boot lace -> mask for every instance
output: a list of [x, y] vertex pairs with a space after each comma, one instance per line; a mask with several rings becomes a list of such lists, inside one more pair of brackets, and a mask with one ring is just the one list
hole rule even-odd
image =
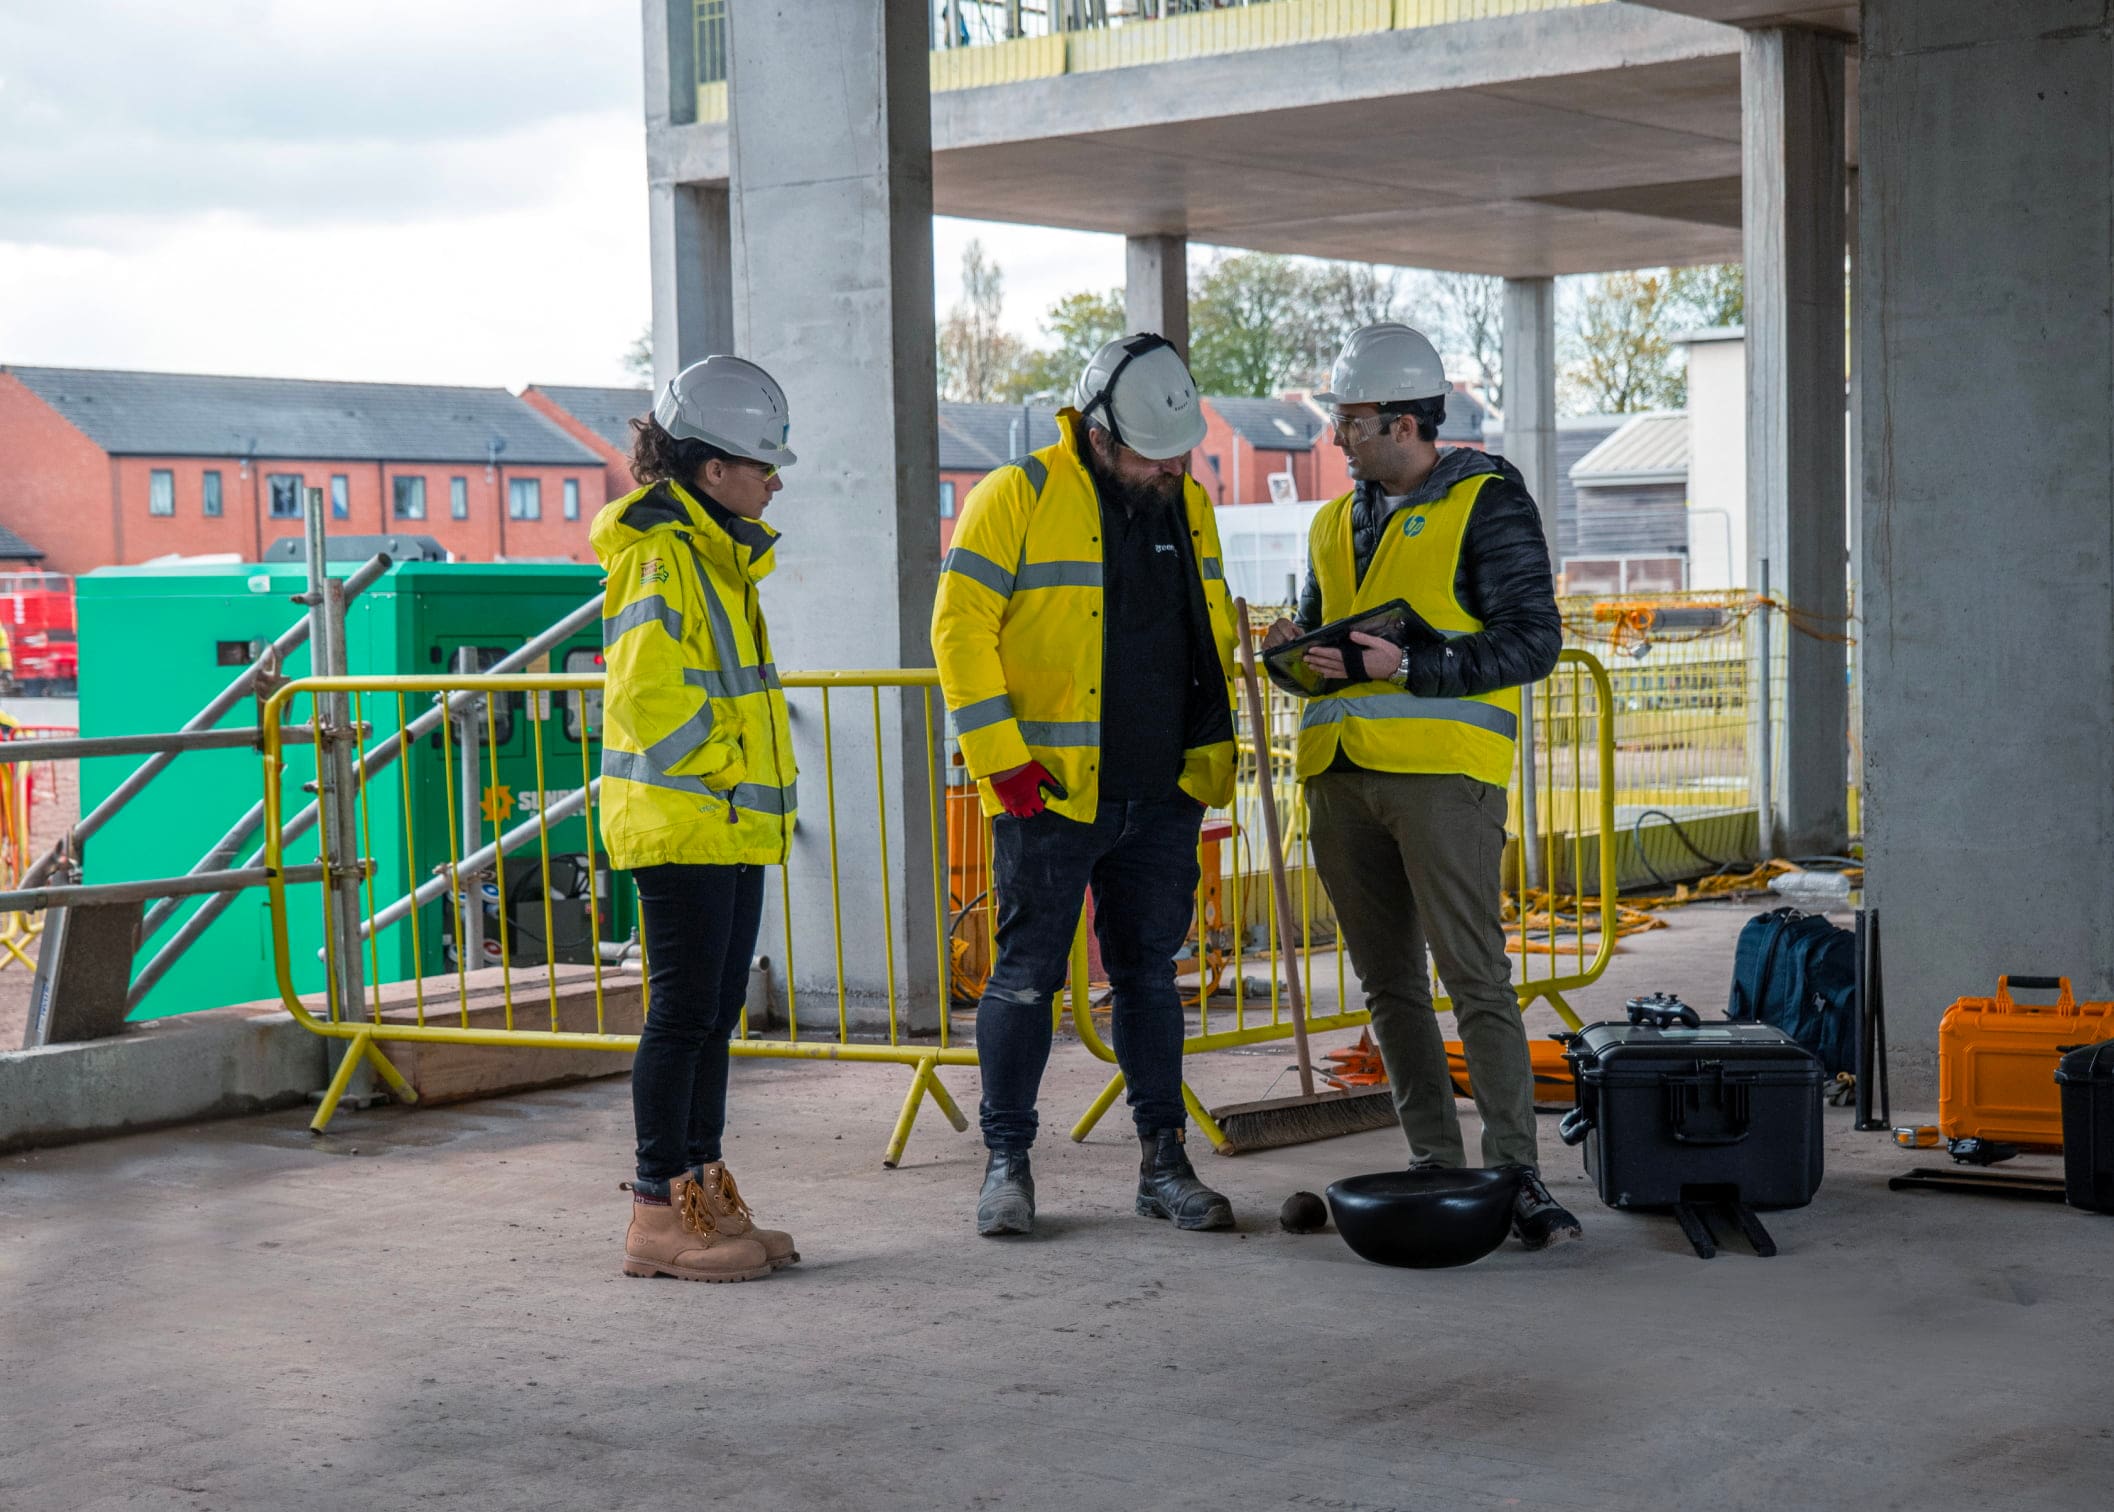
[[696, 1182], [684, 1182], [680, 1203], [682, 1220], [687, 1228], [702, 1235], [716, 1235], [716, 1219], [703, 1189]]
[[718, 1194], [730, 1213], [753, 1223], [753, 1212], [741, 1195], [729, 1169], [722, 1164], [717, 1174]]

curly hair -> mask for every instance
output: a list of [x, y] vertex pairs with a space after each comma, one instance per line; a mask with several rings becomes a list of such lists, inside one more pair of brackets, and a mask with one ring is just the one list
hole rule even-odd
[[731, 454], [706, 442], [674, 436], [648, 415], [629, 421], [633, 439], [629, 468], [636, 482], [645, 486], [662, 481], [674, 481], [687, 488], [693, 486], [699, 472], [707, 462], [714, 460], [733, 460]]

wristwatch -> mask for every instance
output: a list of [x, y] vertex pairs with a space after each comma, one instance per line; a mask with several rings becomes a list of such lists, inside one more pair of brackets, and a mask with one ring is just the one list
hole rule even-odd
[[1387, 680], [1399, 688], [1406, 689], [1410, 665], [1411, 650], [1405, 646], [1402, 651], [1397, 667]]

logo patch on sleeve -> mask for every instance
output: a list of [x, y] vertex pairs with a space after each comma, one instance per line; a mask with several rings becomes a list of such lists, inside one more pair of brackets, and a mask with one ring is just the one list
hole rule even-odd
[[646, 561], [640, 569], [639, 582], [641, 586], [666, 584], [669, 580], [670, 574], [662, 559], [655, 557]]

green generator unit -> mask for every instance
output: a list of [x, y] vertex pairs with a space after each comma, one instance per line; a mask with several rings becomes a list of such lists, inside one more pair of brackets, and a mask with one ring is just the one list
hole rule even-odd
[[[296, 600], [308, 581], [301, 563], [109, 567], [78, 579], [81, 733], [87, 737], [177, 730], [306, 611]], [[452, 672], [464, 647], [485, 667], [528, 642], [599, 592], [602, 573], [594, 564], [399, 562], [347, 607], [347, 668], [354, 677]], [[84, 878], [93, 884], [182, 875], [263, 795], [264, 763], [256, 751], [183, 752], [85, 846]], [[556, 801], [599, 770], [600, 695], [512, 694], [491, 699], [496, 743], [480, 744], [480, 845], [534, 817], [539, 791]], [[394, 902], [449, 861], [450, 830], [463, 853], [460, 761], [451, 724], [374, 774], [359, 814], [362, 854], [373, 857], [372, 909]], [[131, 1014], [138, 1021], [277, 996], [267, 891], [245, 890]], [[605, 941], [630, 939], [636, 910], [628, 887], [616, 888], [578, 815], [551, 828], [550, 932], [558, 961], [591, 960], [589, 890]], [[369, 983], [455, 973], [453, 900], [442, 896], [385, 929], [362, 952]], [[509, 958], [518, 966], [544, 962], [543, 851], [534, 841], [509, 857], [505, 881]], [[305, 993], [324, 989], [322, 888], [314, 882], [288, 888], [289, 933], [296, 986]], [[363, 695], [356, 716], [370, 726], [369, 747], [432, 706], [432, 693]], [[142, 757], [83, 761], [80, 792], [84, 814], [125, 780]], [[314, 747], [288, 745], [282, 783], [286, 818], [313, 800]], [[598, 622], [550, 653], [549, 672], [600, 671]], [[498, 883], [486, 874], [484, 956], [470, 967], [501, 965]], [[188, 898], [139, 950], [135, 973], [205, 900]], [[287, 847], [289, 866], [319, 859], [320, 825]], [[230, 728], [254, 724], [257, 704], [245, 700], [222, 721]], [[286, 724], [306, 726], [314, 711], [306, 697], [293, 700]], [[290, 656], [286, 676], [308, 675], [307, 646]], [[261, 826], [230, 865], [238, 865], [264, 842]], [[347, 578], [360, 563], [331, 562], [331, 575]], [[538, 778], [534, 735], [541, 726], [543, 777]]]

